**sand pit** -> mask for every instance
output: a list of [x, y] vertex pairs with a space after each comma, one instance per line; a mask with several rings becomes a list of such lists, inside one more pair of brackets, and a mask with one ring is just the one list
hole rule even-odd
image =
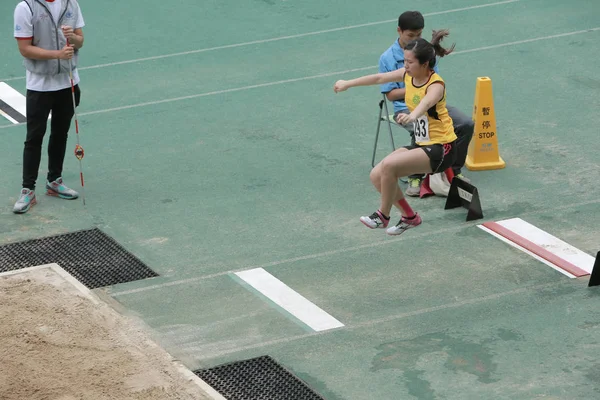
[[153, 400], [176, 399], [191, 400], [220, 398], [213, 393], [210, 398], [190, 371], [186, 371], [150, 339], [136, 323], [124, 317], [86, 290], [55, 264], [41, 268], [36, 267], [14, 274], [0, 276], [0, 400], [14, 400], [137, 399]]

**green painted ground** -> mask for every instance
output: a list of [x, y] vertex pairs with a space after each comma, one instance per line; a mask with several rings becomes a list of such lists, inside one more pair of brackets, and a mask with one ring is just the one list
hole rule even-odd
[[[329, 399], [593, 399], [600, 395], [598, 290], [586, 288], [587, 278], [571, 280], [475, 227], [483, 221], [465, 222], [466, 210], [443, 211], [445, 198], [410, 199], [426, 223], [397, 239], [364, 228], [357, 218], [375, 210], [379, 200], [368, 179], [380, 95], [377, 88], [360, 88], [336, 95], [331, 91], [334, 81], [376, 71], [377, 58], [395, 39], [396, 2], [293, 2], [269, 0], [246, 2], [178, 2], [177, 8], [160, 1], [83, 3], [86, 43], [82, 56], [81, 140], [85, 151], [86, 206], [40, 195], [39, 204], [23, 216], [10, 212], [20, 188], [21, 156], [26, 127], [0, 120], [3, 155], [0, 159], [0, 244], [97, 226], [162, 275], [154, 279], [123, 284], [109, 289], [127, 312], [145, 320], [164, 347], [194, 369], [269, 353]], [[442, 61], [441, 72], [447, 83], [449, 102], [470, 114], [477, 76], [489, 76], [493, 82], [501, 154], [508, 167], [502, 171], [464, 172], [480, 190], [485, 221], [520, 217], [594, 256], [599, 249], [598, 116], [600, 82], [589, 69], [600, 62], [597, 44], [600, 37], [600, 22], [600, 5], [585, 1], [525, 0], [425, 17], [427, 29], [449, 27], [458, 52]], [[235, 281], [231, 273], [261, 266], [345, 324], [343, 329], [316, 334]], [[24, 71], [12, 34], [0, 38], [0, 78], [24, 94]], [[480, 5], [483, 1], [417, 1], [409, 7], [430, 13]], [[77, 189], [78, 163], [69, 150], [64, 178]], [[0, 24], [10, 28], [14, 3], [0, 5]], [[224, 46], [334, 29], [340, 30], [233, 47]], [[202, 49], [211, 50], [116, 65], [107, 64]], [[404, 131], [395, 129], [397, 145], [408, 141]], [[43, 157], [39, 184], [43, 185], [47, 159]], [[355, 28], [350, 26], [386, 20], [390, 22]], [[390, 148], [384, 135], [379, 149]], [[74, 130], [69, 146], [75, 146]]]

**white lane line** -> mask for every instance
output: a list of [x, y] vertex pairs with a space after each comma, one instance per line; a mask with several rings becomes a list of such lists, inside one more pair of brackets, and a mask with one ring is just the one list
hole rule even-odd
[[478, 51], [494, 49], [509, 46], [522, 44], [529, 43], [541, 40], [546, 40], [564, 37], [580, 34], [592, 32], [600, 30], [600, 27], [592, 28], [581, 30], [546, 36], [542, 37], [527, 39], [500, 44], [487, 46], [474, 49], [453, 52], [450, 56], [457, 54], [464, 54], [473, 52]]
[[[179, 97], [135, 104], [112, 108], [81, 113], [78, 115], [82, 116], [112, 112], [141, 107], [173, 102], [234, 92], [277, 85], [303, 81], [332, 76], [342, 75], [347, 73], [363, 71], [371, 69], [376, 69], [377, 65], [364, 67], [340, 71], [284, 80], [265, 83], [216, 91], [202, 93]], [[449, 55], [450, 56], [505, 47], [538, 41], [551, 39], [585, 33], [599, 31], [600, 27], [583, 30], [523, 40], [466, 50], [457, 51]], [[8, 125], [0, 126], [0, 130], [24, 124], [12, 125]]]
[[[182, 56], [225, 49], [235, 48], [278, 41], [286, 40], [335, 32], [396, 22], [397, 19], [378, 21], [329, 29], [279, 37], [232, 44], [192, 50], [188, 51], [167, 54], [108, 63], [79, 68], [79, 70], [85, 70], [103, 68], [121, 65]], [[447, 14], [494, 6], [502, 5], [522, 1], [520, 0], [508, 0], [497, 2], [484, 4], [459, 8], [429, 13], [424, 14], [424, 16], [430, 16]], [[17, 77], [2, 79], [3, 81], [7, 81], [25, 79], [24, 75], [23, 77]]]
[[[402, 240], [398, 237], [351, 247], [338, 249], [291, 258], [274, 261], [254, 266], [250, 266], [243, 269], [225, 271], [212, 274], [160, 283], [139, 288], [113, 292], [109, 294], [114, 297], [133, 294], [166, 287], [188, 284], [192, 284], [207, 279], [211, 279], [254, 268], [264, 268], [307, 260], [314, 259], [366, 249], [389, 245], [399, 242]], [[436, 235], [455, 231], [464, 228], [464, 226], [453, 226], [455, 227], [446, 228], [436, 231]], [[431, 232], [427, 232], [410, 236], [413, 239], [417, 239], [431, 236]], [[402, 242], [408, 240], [403, 237]]]
[[342, 323], [314, 304], [262, 268], [258, 268], [236, 273], [237, 276], [280, 307], [317, 332], [343, 327]]
[[0, 109], [0, 116], [1, 116], [5, 118], [9, 121], [14, 124], [20, 124], [19, 122], [11, 117], [6, 113]]
[[197, 98], [234, 92], [258, 88], [309, 80], [341, 74], [361, 71], [374, 68], [371, 66], [342, 71], [326, 73], [305, 77], [288, 79], [284, 80], [235, 88], [203, 93], [185, 96], [142, 103], [108, 109], [81, 113], [82, 116], [116, 111], [153, 105]]
[[[551, 283], [545, 283], [528, 287], [524, 287], [508, 291], [462, 301], [430, 307], [402, 313], [346, 326], [345, 329], [350, 331], [377, 326], [403, 319], [472, 305], [477, 305], [492, 300], [501, 299], [508, 296], [512, 296], [533, 291], [547, 289], [556, 287], [560, 287], [562, 283], [553, 282]], [[231, 354], [279, 344], [288, 343], [314, 336], [319, 336], [326, 333], [315, 332], [313, 333], [307, 333], [293, 336], [289, 336], [249, 345], [242, 346], [225, 350], [217, 351], [211, 353], [205, 347], [200, 354], [193, 351], [189, 352], [188, 356], [193, 357], [198, 360], [208, 360], [225, 356]]]
[[[400, 241], [413, 240], [430, 237], [432, 232], [424, 232], [424, 233], [412, 235], [410, 239], [402, 238], [388, 239], [347, 248], [341, 248], [324, 252], [310, 254], [303, 256], [280, 260], [249, 267], [243, 269], [254, 268], [264, 268], [324, 257], [358, 251], [362, 249], [369, 249], [381, 246], [392, 245]], [[242, 271], [243, 270], [230, 270], [212, 274], [160, 283], [139, 288], [113, 292], [109, 294], [114, 297], [133, 294], [172, 286], [176, 286], [188, 284], [193, 284], [203, 280], [210, 279]], [[571, 209], [577, 207], [583, 207], [588, 205], [600, 203], [600, 200], [596, 199], [577, 203], [570, 203], [550, 209], [537, 209], [539, 210], [524, 213], [521, 215], [534, 215], [550, 211], [556, 211]], [[470, 225], [458, 225], [442, 229], [436, 232], [436, 234], [443, 234], [461, 230]]]

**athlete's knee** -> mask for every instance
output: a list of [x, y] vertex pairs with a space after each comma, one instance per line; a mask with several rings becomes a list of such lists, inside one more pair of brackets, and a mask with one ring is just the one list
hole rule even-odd
[[380, 164], [381, 166], [381, 174], [389, 175], [391, 174], [395, 174], [399, 166], [398, 164], [398, 160], [394, 158], [388, 157], [387, 157], [382, 160]]
[[378, 164], [371, 170], [370, 175], [370, 179], [372, 183], [376, 185], [379, 183], [381, 176], [380, 170], [381, 168], [381, 162]]

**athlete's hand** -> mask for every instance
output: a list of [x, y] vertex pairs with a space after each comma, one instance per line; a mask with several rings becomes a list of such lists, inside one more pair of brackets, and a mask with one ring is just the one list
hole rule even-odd
[[68, 44], [60, 50], [59, 51], [58, 58], [60, 59], [67, 60], [72, 58], [74, 53], [74, 50], [73, 45]]
[[334, 88], [334, 92], [338, 93], [339, 92], [345, 91], [350, 87], [347, 85], [347, 81], [343, 80], [339, 80], [335, 83]]
[[397, 115], [396, 121], [398, 124], [405, 125], [413, 123], [416, 119], [412, 113], [409, 114], [401, 113]]
[[60, 27], [64, 35], [67, 40], [71, 40], [74, 34], [74, 32], [73, 28], [69, 26], [64, 25]]

